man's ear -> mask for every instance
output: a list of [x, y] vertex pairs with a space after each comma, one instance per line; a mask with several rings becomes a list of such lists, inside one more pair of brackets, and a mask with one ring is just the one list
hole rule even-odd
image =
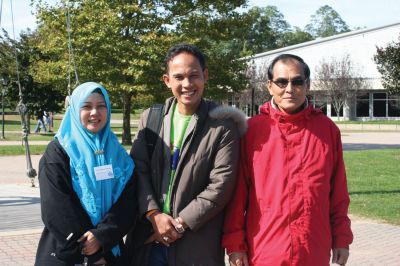
[[306, 85], [306, 94], [308, 94], [310, 92], [311, 80], [308, 78]]
[[169, 75], [165, 74], [162, 76], [164, 82], [168, 88], [170, 88], [170, 84], [169, 86], [170, 80]]
[[271, 90], [272, 82], [269, 80], [268, 79], [266, 86], [267, 89], [270, 95], [273, 96], [272, 89]]
[[209, 81], [208, 80], [209, 75], [208, 74], [208, 70], [206, 67], [203, 72], [203, 74], [205, 82]]

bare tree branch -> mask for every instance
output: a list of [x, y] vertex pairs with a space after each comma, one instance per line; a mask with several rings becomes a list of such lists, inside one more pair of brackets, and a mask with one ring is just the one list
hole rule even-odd
[[353, 62], [348, 54], [346, 54], [341, 58], [333, 58], [329, 61], [322, 59], [319, 68], [317, 65], [315, 75], [316, 79], [313, 83], [314, 87], [327, 93], [336, 111], [338, 119], [340, 119], [340, 110], [348, 100], [357, 95], [358, 91], [368, 89], [370, 85], [367, 79], [361, 76], [360, 71], [356, 65]]

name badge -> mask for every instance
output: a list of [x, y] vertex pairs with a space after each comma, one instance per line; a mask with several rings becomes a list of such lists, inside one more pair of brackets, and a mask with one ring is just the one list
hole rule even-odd
[[114, 175], [111, 163], [110, 165], [106, 165], [102, 166], [94, 167], [95, 177], [96, 175], [96, 180], [99, 181], [103, 180], [110, 179], [114, 178]]

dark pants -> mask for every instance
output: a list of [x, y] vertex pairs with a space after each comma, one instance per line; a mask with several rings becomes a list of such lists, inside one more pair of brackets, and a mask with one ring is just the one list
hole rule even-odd
[[153, 246], [151, 248], [149, 262], [148, 266], [168, 266], [168, 248], [162, 244], [158, 243], [160, 244], [153, 244]]

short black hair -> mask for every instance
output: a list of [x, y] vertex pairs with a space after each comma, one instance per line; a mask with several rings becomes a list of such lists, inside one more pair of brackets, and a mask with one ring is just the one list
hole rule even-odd
[[175, 45], [169, 49], [166, 56], [164, 60], [165, 70], [166, 74], [168, 71], [168, 67], [169, 61], [170, 61], [176, 56], [182, 53], [188, 53], [194, 56], [198, 59], [200, 65], [203, 71], [206, 69], [206, 62], [204, 54], [199, 50], [197, 46], [191, 44], [181, 43]]
[[278, 56], [274, 58], [274, 59], [271, 63], [268, 68], [268, 80], [273, 80], [273, 69], [275, 65], [278, 61], [282, 61], [285, 63], [290, 60], [295, 60], [302, 64], [305, 77], [307, 80], [310, 76], [310, 70], [308, 66], [301, 57], [291, 54], [282, 54]]

